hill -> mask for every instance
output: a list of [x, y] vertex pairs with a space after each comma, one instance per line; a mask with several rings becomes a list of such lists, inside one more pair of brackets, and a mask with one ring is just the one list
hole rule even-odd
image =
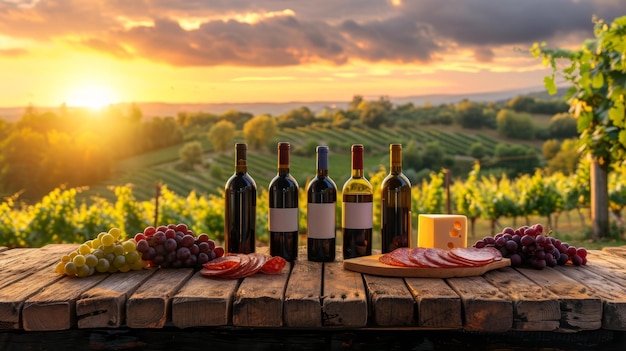
[[[340, 108], [345, 109], [350, 101], [293, 101], [276, 103], [266, 102], [230, 103], [176, 103], [154, 102], [138, 102], [134, 104], [140, 108], [146, 118], [155, 117], [175, 116], [180, 112], [208, 112], [218, 114], [231, 110], [251, 113], [255, 115], [267, 113], [274, 115], [278, 115], [302, 106], [307, 106], [312, 112], [319, 112], [326, 108]], [[400, 97], [389, 97], [390, 101], [396, 105], [411, 103], [419, 107], [427, 102], [433, 104], [455, 103], [466, 99], [478, 102], [496, 102], [505, 101], [517, 96], [530, 96], [545, 99], [554, 98], [549, 96], [543, 87], [533, 87], [529, 88], [504, 91], [458, 94], [413, 95]], [[25, 107], [0, 107], [0, 118], [10, 121], [17, 121], [24, 112]], [[59, 107], [43, 107], [35, 106], [39, 110], [56, 109]], [[124, 108], [133, 103], [121, 103], [114, 105]], [[375, 99], [379, 96], [366, 96], [365, 99]], [[557, 96], [561, 96], [564, 90], [560, 89]]]

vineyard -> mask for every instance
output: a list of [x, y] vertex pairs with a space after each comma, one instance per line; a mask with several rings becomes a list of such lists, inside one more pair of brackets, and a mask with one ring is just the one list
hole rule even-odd
[[[159, 190], [158, 213], [154, 199], [139, 200], [133, 186], [117, 186], [112, 189], [113, 201], [97, 197], [88, 204], [82, 197], [83, 189], [55, 189], [35, 205], [21, 206], [9, 199], [0, 204], [0, 242], [7, 246], [26, 246], [37, 247], [51, 242], [60, 243], [70, 243], [83, 242], [106, 228], [119, 227], [127, 235], [133, 235], [149, 225], [160, 223], [187, 223], [195, 233], [206, 233], [220, 242], [223, 238], [223, 194], [217, 190], [213, 193], [203, 193], [193, 190], [180, 196], [172, 187], [182, 187], [191, 180], [181, 180], [180, 175], [171, 174], [171, 185], [162, 173], [156, 173], [164, 183]], [[413, 237], [416, 233], [417, 215], [421, 213], [443, 213], [450, 212], [467, 216], [471, 225], [468, 231], [468, 243], [495, 232], [496, 225], [503, 226], [503, 218], [512, 226], [538, 221], [544, 223], [547, 230], [559, 232], [559, 217], [564, 215], [580, 229], [588, 226], [587, 211], [589, 192], [584, 175], [566, 176], [560, 174], [548, 175], [539, 172], [514, 179], [482, 175], [477, 165], [465, 180], [456, 179], [450, 186], [450, 197], [446, 196], [445, 172], [432, 172], [430, 178], [412, 187]], [[623, 226], [621, 216], [626, 206], [626, 189], [619, 180], [626, 178], [626, 169], [621, 169], [610, 177], [610, 193], [612, 210], [616, 217], [616, 223]], [[267, 244], [268, 191], [262, 186], [258, 192], [257, 213], [257, 239]], [[300, 191], [300, 232], [306, 234], [306, 195], [303, 184]], [[369, 177], [375, 189], [379, 188], [387, 170], [382, 166], [378, 171], [370, 173]], [[376, 204], [374, 210], [374, 231], [379, 234], [380, 224], [380, 210]], [[475, 224], [479, 222], [491, 224], [477, 231]], [[375, 194], [375, 204], [380, 203], [380, 194]], [[341, 223], [341, 213], [337, 210], [337, 223]], [[374, 248], [380, 239], [375, 235]], [[575, 219], [570, 218], [572, 213], [578, 214]], [[341, 209], [340, 202], [336, 208]]]
[[[302, 156], [299, 152], [306, 148], [314, 151], [316, 145], [329, 145], [331, 150], [329, 160], [331, 176], [340, 187], [350, 174], [350, 146], [359, 142], [365, 146], [365, 167], [372, 172], [378, 171], [380, 165], [388, 165], [388, 148], [390, 143], [415, 143], [419, 147], [428, 142], [438, 141], [448, 154], [466, 161], [468, 170], [471, 168], [471, 159], [468, 155], [469, 145], [476, 142], [483, 143], [488, 156], [492, 156], [495, 146], [503, 141], [479, 132], [453, 131], [445, 131], [430, 127], [413, 126], [409, 128], [367, 128], [333, 129], [316, 126], [281, 129], [275, 139], [292, 143], [291, 171], [302, 187], [313, 174], [315, 164], [312, 155]], [[207, 151], [205, 165], [188, 172], [178, 171], [175, 166], [179, 159], [178, 151], [181, 146], [175, 146], [123, 161], [119, 168], [118, 175], [111, 180], [92, 186], [78, 197], [87, 200], [94, 196], [102, 197], [110, 201], [114, 201], [114, 193], [108, 188], [120, 185], [132, 185], [136, 198], [142, 202], [154, 197], [156, 183], [166, 184], [170, 190], [179, 195], [187, 194], [192, 191], [209, 194], [217, 194], [233, 171], [232, 152], [220, 153]], [[249, 171], [257, 183], [257, 187], [266, 187], [276, 172], [276, 154], [274, 150], [249, 150]], [[204, 138], [203, 145], [204, 150], [211, 150], [211, 144]], [[242, 135], [238, 135], [235, 141], [243, 141]]]

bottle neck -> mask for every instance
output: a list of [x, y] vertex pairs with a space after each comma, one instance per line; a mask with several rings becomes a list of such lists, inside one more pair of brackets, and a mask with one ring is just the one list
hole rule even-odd
[[235, 157], [235, 172], [238, 173], [247, 173], [247, 148], [245, 144], [236, 144]]
[[363, 176], [363, 149], [364, 148], [360, 147], [353, 146], [352, 151], [352, 178], [362, 178]]
[[289, 149], [290, 147], [288, 143], [279, 143], [278, 148], [278, 174], [280, 175], [284, 175], [289, 174], [289, 166], [290, 168], [289, 161]]
[[400, 144], [392, 144], [390, 147], [390, 173], [395, 174], [400, 174], [402, 171], [402, 148]]
[[323, 147], [318, 147], [317, 150], [317, 163], [316, 167], [317, 171], [317, 176], [320, 177], [324, 177], [328, 176], [328, 149]]

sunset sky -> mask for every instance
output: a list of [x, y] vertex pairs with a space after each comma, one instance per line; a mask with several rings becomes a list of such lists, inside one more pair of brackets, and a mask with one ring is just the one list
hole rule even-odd
[[541, 86], [547, 70], [527, 52], [533, 42], [546, 41], [550, 47], [578, 48], [584, 39], [593, 37], [592, 15], [608, 21], [626, 14], [626, 3], [622, 0], [313, 0], [306, 1], [251, 0], [0, 0], [0, 107], [26, 106], [93, 105], [121, 102], [238, 102], [349, 101], [356, 93], [367, 97], [488, 92]]

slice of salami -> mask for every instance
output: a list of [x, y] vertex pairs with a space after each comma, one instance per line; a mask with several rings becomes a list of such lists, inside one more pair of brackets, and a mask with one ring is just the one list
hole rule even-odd
[[406, 247], [402, 247], [394, 250], [388, 253], [395, 261], [399, 263], [400, 266], [411, 267], [415, 267], [415, 265], [411, 260], [409, 254], [410, 256], [411, 249]]
[[405, 265], [401, 262], [395, 259], [390, 253], [388, 253], [381, 255], [379, 258], [379, 262], [380, 262], [387, 265], [405, 267]]
[[240, 278], [247, 277], [255, 274], [262, 268], [265, 263], [267, 259], [265, 255], [264, 254], [256, 253], [251, 253], [249, 254], [250, 258], [250, 264], [248, 265], [248, 269], [241, 273], [242, 274], [238, 277]]
[[445, 258], [447, 255], [445, 250], [437, 248], [429, 248], [424, 251], [424, 257], [427, 262], [433, 265], [433, 267], [442, 268], [447, 268], [458, 267], [463, 266], [458, 262], [454, 262]]
[[236, 255], [232, 255], [230, 256], [225, 256], [216, 258], [204, 264], [203, 263], [203, 267], [211, 270], [222, 270], [231, 269], [237, 266], [241, 263], [241, 257]]
[[283, 258], [279, 256], [275, 256], [266, 260], [266, 261], [260, 270], [262, 273], [269, 274], [276, 274], [281, 273], [286, 264], [286, 260]]
[[433, 267], [426, 258], [425, 255], [427, 249], [422, 247], [416, 247], [410, 250], [409, 257], [413, 267]]
[[250, 264], [251, 260], [251, 256], [246, 254], [239, 254], [236, 256], [240, 257], [241, 261], [240, 265], [235, 269], [220, 275], [217, 275], [217, 277], [227, 279], [236, 279], [240, 278], [242, 273], [248, 271]]
[[450, 255], [458, 259], [463, 260], [470, 263], [474, 266], [484, 265], [497, 260], [501, 260], [502, 257], [500, 252], [497, 250], [486, 250], [483, 248], [468, 247], [470, 248], [454, 248], [450, 250]]
[[449, 262], [457, 267], [471, 267], [472, 263], [467, 261], [456, 258], [455, 256], [451, 255], [449, 250], [444, 250], [442, 249], [437, 252], [442, 259], [448, 262]]

